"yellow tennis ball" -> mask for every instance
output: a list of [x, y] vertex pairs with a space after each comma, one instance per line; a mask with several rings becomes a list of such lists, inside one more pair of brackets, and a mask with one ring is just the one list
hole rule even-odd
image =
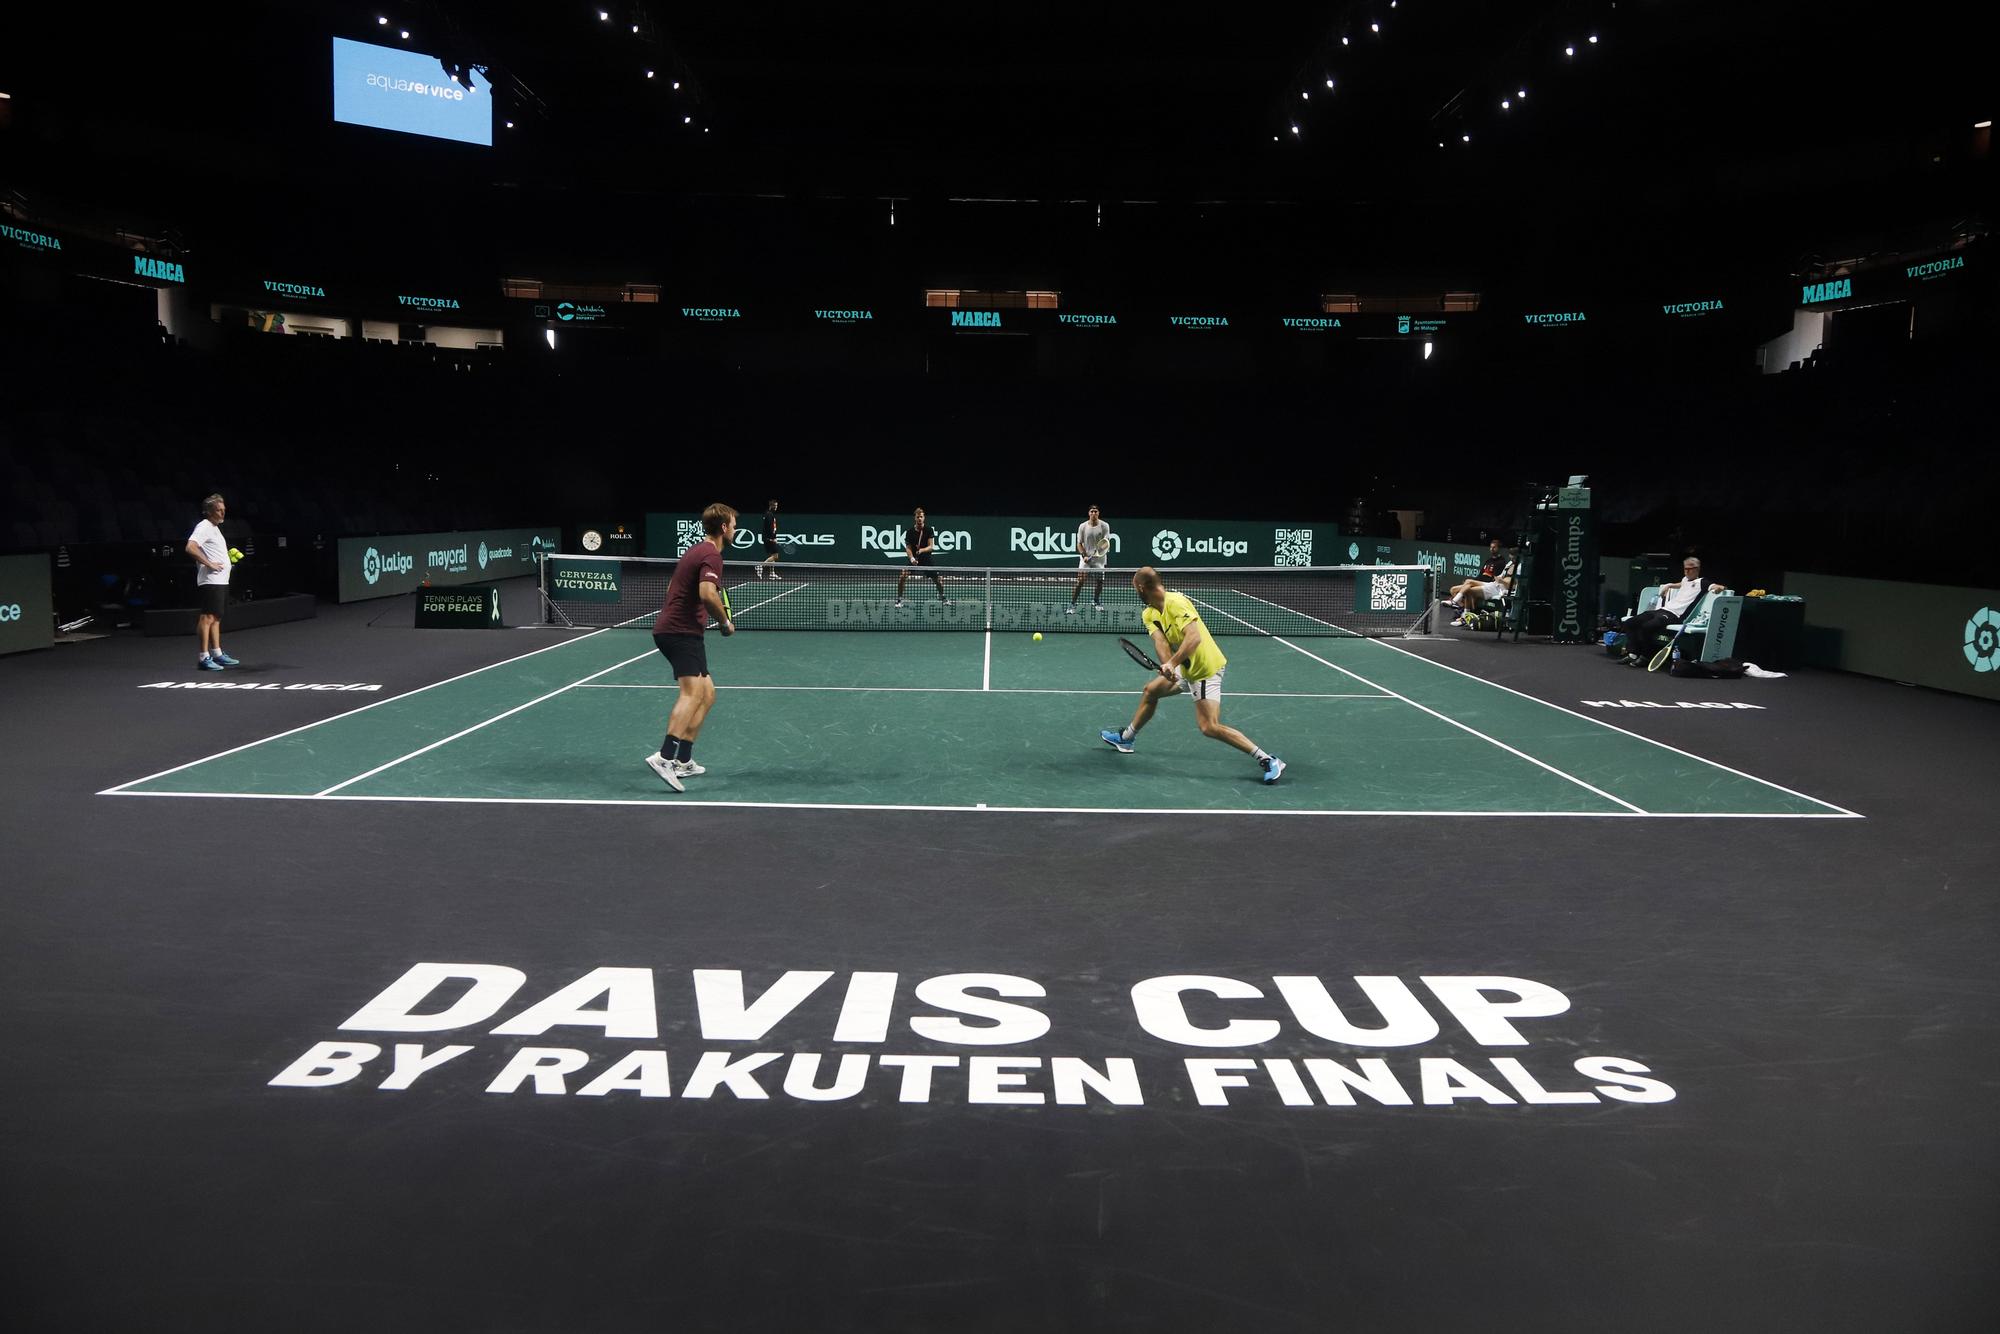
[[1043, 637], [1041, 632], [1034, 632], [1032, 636], [1033, 641], [1038, 642], [1042, 641]]

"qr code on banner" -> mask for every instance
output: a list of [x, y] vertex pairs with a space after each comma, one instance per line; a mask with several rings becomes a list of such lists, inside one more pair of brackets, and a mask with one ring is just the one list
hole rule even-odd
[[1313, 533], [1311, 529], [1278, 529], [1274, 531], [1275, 545], [1274, 566], [1308, 566], [1312, 565], [1313, 545]]
[[1400, 611], [1406, 609], [1408, 603], [1409, 577], [1407, 573], [1370, 574], [1369, 611]]
[[695, 545], [704, 539], [705, 535], [701, 523], [697, 520], [676, 520], [676, 539], [675, 550], [677, 556], [685, 553]]

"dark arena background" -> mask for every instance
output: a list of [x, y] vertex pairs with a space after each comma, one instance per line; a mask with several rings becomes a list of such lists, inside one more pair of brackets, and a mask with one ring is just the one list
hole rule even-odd
[[[1992, 560], [1996, 337], [1990, 9], [1668, 2], [879, 7], [306, 0], [173, 11], [13, 5], [0, 18], [0, 981], [9, 1039], [0, 1160], [10, 1329], [44, 1331], [1990, 1330], [1997, 1307], [1995, 743], [2000, 736], [2000, 591]], [[735, 633], [704, 638], [715, 702], [675, 790], [652, 766], [682, 687], [647, 631], [708, 504], [741, 511], [720, 555]], [[1218, 717], [1284, 763], [1267, 767], [1197, 729], [1207, 703], [1170, 697], [1123, 754], [1149, 638], [1131, 573], [1151, 563], [1228, 658]], [[1103, 587], [1078, 568], [1078, 526], [1094, 504], [1111, 527]], [[915, 509], [935, 533], [934, 565], [909, 565]]]

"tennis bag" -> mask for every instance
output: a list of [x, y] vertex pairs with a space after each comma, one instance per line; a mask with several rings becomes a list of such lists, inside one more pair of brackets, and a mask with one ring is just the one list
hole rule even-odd
[[1746, 673], [1745, 665], [1740, 660], [1724, 659], [1705, 663], [1688, 656], [1676, 656], [1670, 668], [1670, 674], [1677, 677], [1716, 679], [1731, 679], [1743, 677]]

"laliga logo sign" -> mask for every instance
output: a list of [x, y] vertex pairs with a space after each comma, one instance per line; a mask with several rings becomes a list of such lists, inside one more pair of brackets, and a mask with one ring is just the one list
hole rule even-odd
[[1184, 555], [1213, 555], [1229, 558], [1247, 553], [1249, 546], [1247, 541], [1215, 537], [1184, 539], [1177, 531], [1165, 530], [1156, 533], [1152, 541], [1151, 548], [1156, 559], [1163, 561], [1173, 561]]
[[380, 553], [371, 546], [365, 551], [362, 563], [362, 572], [368, 585], [374, 585], [384, 573], [407, 574], [413, 569], [413, 558], [405, 553]]

